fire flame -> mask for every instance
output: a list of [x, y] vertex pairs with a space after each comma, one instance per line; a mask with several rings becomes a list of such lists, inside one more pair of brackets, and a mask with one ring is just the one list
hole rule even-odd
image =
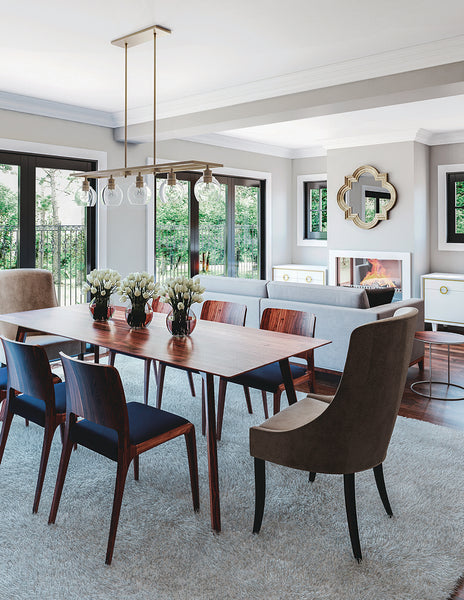
[[362, 285], [372, 287], [396, 287], [394, 283], [390, 278], [384, 266], [382, 266], [381, 261], [377, 259], [368, 259], [369, 264], [370, 262], [371, 268], [370, 270], [359, 284]]

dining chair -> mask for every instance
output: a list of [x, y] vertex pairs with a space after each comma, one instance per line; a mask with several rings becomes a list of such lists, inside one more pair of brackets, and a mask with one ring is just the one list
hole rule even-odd
[[[158, 383], [158, 376], [159, 378], [157, 362], [154, 360], [147, 358], [144, 361], [144, 403], [148, 405], [150, 376], [150, 369], [152, 362], [156, 382]], [[152, 308], [153, 312], [167, 314], [171, 311], [171, 306], [167, 303], [161, 302], [159, 298], [155, 298], [152, 303]], [[192, 396], [195, 396], [195, 390], [193, 378], [191, 372], [186, 371]], [[110, 350], [109, 355], [108, 364], [114, 366], [116, 353], [114, 350]]]
[[43, 347], [10, 340], [2, 337], [2, 341], [7, 363], [8, 380], [2, 428], [0, 436], [0, 465], [2, 460], [13, 416], [17, 415], [44, 428], [44, 435], [40, 465], [33, 506], [33, 514], [38, 511], [41, 494], [51, 446], [56, 428], [60, 425], [62, 435], [66, 414], [66, 397], [65, 384], [58, 379], [58, 383], [54, 383], [57, 379], [52, 373], [46, 352]]
[[199, 510], [198, 468], [197, 463], [195, 428], [189, 421], [177, 415], [137, 402], [127, 402], [118, 371], [110, 365], [83, 362], [61, 354], [65, 378], [67, 400], [66, 421], [63, 445], [53, 499], [49, 517], [49, 524], [55, 522], [73, 444], [79, 444], [118, 463], [109, 536], [105, 564], [111, 564], [127, 472], [132, 461], [134, 461], [134, 476], [137, 481], [139, 477], [139, 455], [171, 439], [184, 435], [186, 442], [194, 512]]
[[[261, 390], [265, 418], [269, 418], [267, 399], [267, 392], [273, 393], [273, 414], [279, 413], [281, 395], [285, 388], [279, 362], [269, 364], [229, 380], [221, 378], [219, 383], [217, 421], [217, 439], [220, 440], [222, 429], [227, 383], [229, 381], [243, 386], [248, 412], [252, 415], [252, 409], [250, 393], [250, 388]], [[305, 336], [314, 337], [316, 318], [314, 314], [296, 310], [273, 308], [266, 308], [263, 312], [260, 324], [260, 329]], [[314, 364], [313, 351], [308, 351], [297, 356], [304, 358], [306, 364], [289, 363], [294, 385], [308, 384], [309, 391], [313, 391], [314, 379]]]
[[[18, 269], [0, 270], [0, 313], [4, 314], [8, 313], [56, 307], [58, 303], [52, 272], [43, 269], [22, 268]], [[49, 360], [58, 360], [61, 349], [72, 355], [83, 355], [86, 346], [82, 342], [50, 334], [35, 331], [31, 331], [19, 341], [24, 341], [28, 344], [44, 346]], [[0, 335], [10, 339], [17, 339], [18, 327], [4, 322], [0, 322]], [[0, 362], [4, 362], [2, 355], [0, 351]]]
[[286, 408], [260, 425], [250, 429], [250, 453], [254, 457], [255, 471], [255, 512], [253, 532], [258, 533], [261, 527], [265, 501], [265, 461], [309, 472], [310, 482], [314, 481], [317, 473], [343, 475], [346, 512], [353, 555], [359, 562], [362, 558], [357, 519], [355, 493], [355, 473], [373, 468], [377, 488], [388, 516], [393, 514], [386, 490], [383, 472], [383, 465], [403, 395], [416, 327], [417, 309], [409, 307], [398, 309], [393, 317], [371, 322], [354, 329], [351, 335], [345, 367], [337, 390], [334, 396], [311, 395]]
[[[200, 316], [200, 320], [204, 320], [233, 325], [244, 326], [246, 320], [247, 306], [238, 303], [215, 300], [207, 300], [203, 303]], [[160, 362], [158, 371], [157, 404], [157, 408], [161, 408], [163, 390], [166, 367], [165, 363]], [[205, 388], [204, 379], [202, 379], [202, 434], [205, 435], [206, 423], [206, 411]], [[173, 368], [185, 370], [191, 374], [191, 371], [178, 366]]]

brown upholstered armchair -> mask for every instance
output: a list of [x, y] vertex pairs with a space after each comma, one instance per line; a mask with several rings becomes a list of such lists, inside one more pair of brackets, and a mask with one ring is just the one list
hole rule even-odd
[[377, 487], [387, 514], [393, 515], [385, 488], [382, 465], [385, 458], [403, 394], [415, 331], [417, 308], [401, 308], [392, 317], [363, 325], [352, 331], [344, 372], [335, 396], [310, 395], [272, 417], [259, 426], [250, 428], [250, 452], [255, 460], [256, 502], [253, 532], [258, 533], [262, 522], [265, 498], [265, 461], [310, 472], [310, 481], [314, 481], [315, 473], [343, 474], [346, 510], [353, 554], [359, 562], [362, 558], [358, 529], [355, 499], [355, 473], [373, 468]]
[[[38, 269], [13, 269], [9, 270], [0, 270], [0, 314], [53, 307], [58, 305], [52, 273], [46, 270]], [[81, 354], [84, 350], [84, 345], [80, 342], [58, 336], [37, 332], [27, 333], [26, 343], [43, 346], [49, 360], [60, 359], [59, 352], [63, 351], [70, 355]], [[10, 339], [16, 339], [17, 329], [15, 325], [0, 322], [0, 334]], [[6, 362], [1, 351], [0, 362]]]

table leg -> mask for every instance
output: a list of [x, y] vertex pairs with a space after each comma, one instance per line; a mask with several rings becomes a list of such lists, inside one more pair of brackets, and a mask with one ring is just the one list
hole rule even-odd
[[429, 396], [432, 397], [432, 345], [433, 344], [429, 343], [429, 368], [430, 372], [429, 383]]
[[450, 346], [448, 343], [448, 377], [447, 381], [449, 387], [450, 384]]
[[220, 505], [219, 483], [218, 474], [217, 444], [216, 435], [216, 421], [215, 408], [214, 385], [214, 377], [210, 374], [206, 374], [205, 378], [206, 390], [206, 429], [208, 453], [209, 484], [210, 494], [210, 500], [211, 522], [213, 530], [217, 532], [221, 532]]
[[296, 395], [288, 359], [287, 358], [279, 361], [280, 368], [288, 399], [289, 405], [295, 404], [297, 401]]

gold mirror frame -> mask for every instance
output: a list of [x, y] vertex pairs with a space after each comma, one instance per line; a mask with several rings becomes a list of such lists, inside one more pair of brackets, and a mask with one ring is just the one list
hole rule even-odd
[[[396, 190], [393, 185], [388, 182], [388, 173], [379, 173], [374, 166], [364, 165], [355, 170], [351, 176], [346, 176], [344, 185], [339, 190], [337, 194], [337, 202], [339, 206], [345, 213], [345, 219], [352, 220], [355, 225], [366, 230], [374, 227], [382, 220], [388, 220], [388, 211], [395, 205], [397, 196]], [[345, 203], [345, 193], [352, 189], [352, 184], [359, 181], [360, 176], [366, 173], [373, 175], [376, 181], [381, 182], [382, 187], [389, 191], [391, 198], [389, 202], [381, 208], [380, 212], [376, 213], [374, 219], [367, 223], [360, 218], [358, 213], [352, 213], [352, 208]]]

